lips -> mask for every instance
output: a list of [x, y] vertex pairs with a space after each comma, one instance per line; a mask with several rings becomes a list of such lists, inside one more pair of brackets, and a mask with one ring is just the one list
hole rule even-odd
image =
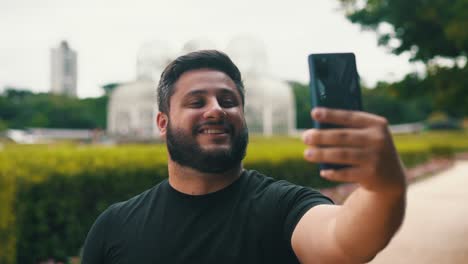
[[223, 129], [203, 129], [199, 132], [202, 134], [223, 134], [228, 132], [227, 130]]
[[195, 130], [193, 131], [197, 134], [209, 134], [214, 135], [227, 134], [231, 132], [232, 130], [229, 126], [229, 125], [224, 123], [222, 124], [212, 124], [207, 123], [197, 126]]

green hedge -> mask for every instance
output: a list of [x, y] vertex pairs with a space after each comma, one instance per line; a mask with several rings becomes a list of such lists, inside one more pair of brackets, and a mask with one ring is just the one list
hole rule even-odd
[[[34, 263], [38, 260], [51, 257], [64, 261], [67, 256], [77, 255], [88, 231], [97, 216], [112, 203], [125, 200], [147, 189], [167, 177], [167, 162], [165, 145], [152, 145], [105, 147], [65, 145], [49, 146], [6, 146], [0, 154], [0, 263]], [[298, 139], [286, 138], [253, 138], [248, 150], [245, 167], [249, 169], [255, 169], [276, 178], [288, 180], [295, 183], [321, 188], [334, 185], [318, 176], [318, 171], [315, 165], [303, 161], [302, 154], [304, 146]], [[396, 136], [397, 147], [405, 164], [411, 166], [423, 162], [436, 155], [449, 156], [458, 151], [468, 150], [468, 137], [456, 134], [425, 134], [414, 136]]]

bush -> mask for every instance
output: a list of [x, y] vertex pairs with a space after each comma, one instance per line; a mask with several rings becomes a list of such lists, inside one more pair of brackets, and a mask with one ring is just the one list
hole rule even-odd
[[447, 158], [451, 158], [454, 157], [455, 153], [454, 149], [450, 146], [442, 145], [433, 145], [432, 147], [431, 145], [430, 151], [433, 157]]
[[77, 255], [80, 248], [90, 227], [98, 215], [111, 204], [121, 200], [125, 200], [162, 180], [162, 175], [151, 173], [147, 170], [140, 170], [129, 177], [122, 174], [100, 174], [91, 175], [86, 173], [72, 177], [63, 177], [63, 175], [55, 175], [40, 183], [34, 184], [24, 181], [20, 182], [17, 197], [19, 202], [16, 206], [17, 217], [16, 221], [17, 227], [17, 263], [35, 263], [39, 260], [48, 259], [51, 255], [57, 260], [65, 261], [68, 256]]
[[24, 147], [6, 148], [5, 152], [0, 152], [0, 181], [2, 187], [0, 191], [0, 226], [0, 263], [34, 263], [38, 260], [52, 256], [62, 260], [65, 256], [76, 255], [92, 223], [99, 213], [112, 203], [129, 198], [161, 180], [167, 175], [166, 154], [163, 148], [154, 146], [142, 147], [131, 146], [119, 148], [74, 147], [68, 146], [52, 147], [48, 149], [28, 146]]
[[[149, 188], [167, 177], [167, 155], [164, 145], [104, 147], [67, 145], [55, 146], [16, 146], [6, 145], [0, 156], [0, 263], [34, 263], [42, 259], [53, 257], [58, 260], [64, 260], [69, 256], [77, 255], [87, 233], [97, 216], [112, 203], [125, 200]], [[329, 182], [318, 176], [317, 166], [304, 161], [302, 155], [305, 146], [296, 138], [272, 138], [266, 139], [253, 137], [244, 165], [248, 169], [254, 169], [273, 177], [316, 188], [328, 187], [337, 184]], [[416, 135], [400, 135], [395, 137], [399, 153], [406, 166], [410, 167], [425, 161], [435, 156], [450, 156], [456, 152], [468, 150], [468, 138], [465, 133], [427, 133]]]
[[[123, 146], [110, 148], [67, 145], [51, 146], [7, 146], [0, 154], [1, 173], [0, 206], [0, 263], [33, 263], [52, 257], [58, 260], [62, 260], [71, 255], [77, 255], [87, 233], [98, 214], [113, 203], [127, 199], [149, 188], [167, 177], [167, 160], [165, 147], [161, 145], [143, 146]], [[271, 145], [271, 140], [259, 140], [249, 148], [250, 158], [245, 161], [247, 168], [254, 168], [276, 177], [287, 179], [300, 184], [318, 186], [329, 183], [317, 176], [313, 176], [316, 171], [314, 166], [302, 161], [302, 144], [296, 139], [277, 139], [284, 143]], [[293, 173], [294, 177], [286, 178]]]
[[425, 123], [426, 128], [430, 130], [462, 130], [462, 125], [461, 121], [454, 118], [450, 117], [446, 114], [442, 112], [433, 112], [428, 118]]

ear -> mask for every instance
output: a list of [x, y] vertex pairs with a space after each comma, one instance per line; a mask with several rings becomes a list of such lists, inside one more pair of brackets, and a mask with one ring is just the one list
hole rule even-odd
[[169, 124], [169, 119], [167, 115], [162, 112], [158, 112], [156, 120], [157, 125], [160, 131], [160, 133], [161, 137], [165, 138], [167, 130], [168, 122]]

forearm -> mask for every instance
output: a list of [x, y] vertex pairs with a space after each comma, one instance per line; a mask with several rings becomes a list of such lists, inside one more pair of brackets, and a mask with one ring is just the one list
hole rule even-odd
[[401, 188], [391, 192], [371, 192], [361, 187], [351, 194], [342, 207], [336, 218], [334, 230], [337, 242], [344, 253], [353, 259], [363, 262], [369, 261], [381, 250], [386, 246], [401, 224], [404, 216], [405, 208], [406, 189], [403, 185]]

